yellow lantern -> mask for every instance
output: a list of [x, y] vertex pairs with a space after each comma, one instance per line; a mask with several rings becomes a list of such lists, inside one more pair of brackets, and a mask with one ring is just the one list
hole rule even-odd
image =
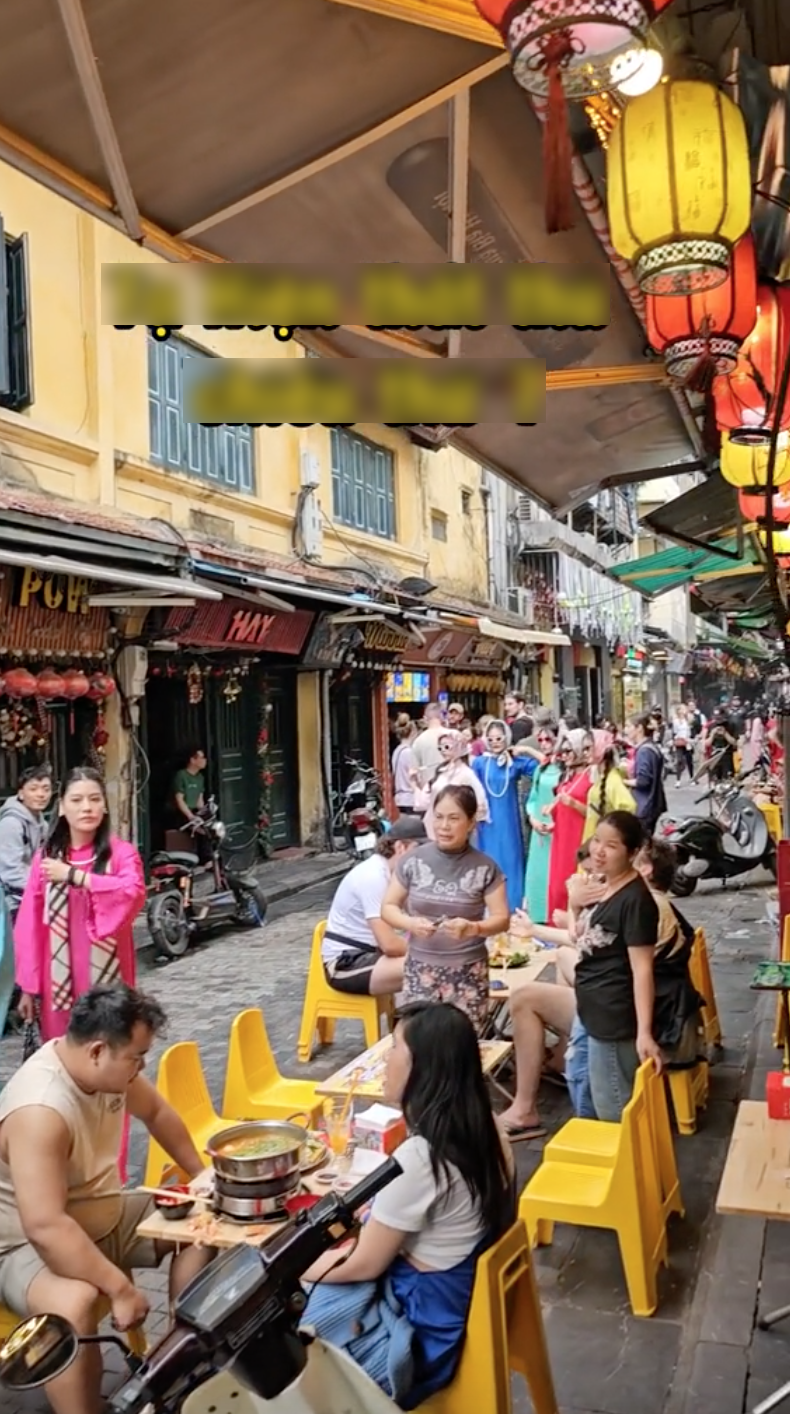
[[[732, 441], [728, 432], [723, 431], [721, 437], [720, 468], [723, 479], [742, 490], [764, 491], [767, 483], [769, 447], [743, 445]], [[773, 485], [778, 488], [790, 482], [790, 437], [785, 433], [780, 435], [774, 470]]]
[[729, 275], [731, 249], [750, 223], [751, 181], [748, 145], [743, 117], [737, 106], [712, 83], [696, 79], [668, 79], [626, 105], [620, 122], [610, 136], [607, 152], [607, 191], [611, 240], [617, 252], [631, 263], [643, 292], [656, 295], [688, 295], [718, 287]]
[[[770, 538], [774, 553], [778, 556], [785, 556], [790, 555], [790, 532], [786, 529], [780, 529], [773, 532]], [[766, 548], [769, 541], [769, 531], [758, 529], [758, 537], [762, 546]]]

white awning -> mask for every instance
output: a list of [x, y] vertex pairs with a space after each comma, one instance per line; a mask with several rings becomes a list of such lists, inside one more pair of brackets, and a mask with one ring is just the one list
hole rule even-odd
[[496, 640], [527, 647], [529, 645], [571, 647], [571, 638], [560, 632], [543, 631], [517, 628], [499, 623], [487, 617], [478, 619], [478, 628], [482, 635]]
[[220, 592], [193, 580], [175, 576], [157, 576], [74, 560], [60, 556], [37, 555], [33, 552], [18, 552], [0, 546], [0, 565], [35, 569], [44, 574], [68, 575], [142, 591], [157, 595], [186, 597], [191, 600], [220, 601], [225, 597]]

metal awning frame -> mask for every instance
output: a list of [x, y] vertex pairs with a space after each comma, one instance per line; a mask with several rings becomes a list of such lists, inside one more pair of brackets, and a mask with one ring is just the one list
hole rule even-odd
[[[118, 585], [161, 598], [178, 596], [196, 600], [219, 602], [224, 596], [219, 591], [178, 576], [155, 576], [112, 567], [69, 559], [65, 556], [51, 556], [38, 554], [34, 551], [13, 551], [0, 545], [0, 566], [25, 569], [32, 568], [45, 574], [74, 576], [111, 585]], [[134, 599], [130, 598], [129, 603], [133, 605]]]

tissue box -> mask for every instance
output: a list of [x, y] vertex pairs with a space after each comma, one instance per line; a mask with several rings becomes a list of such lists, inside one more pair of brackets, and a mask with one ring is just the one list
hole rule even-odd
[[766, 1095], [769, 1118], [786, 1120], [790, 1119], [790, 1075], [780, 1072], [771, 1072], [767, 1075], [766, 1088]]
[[390, 1155], [407, 1137], [405, 1119], [400, 1111], [377, 1103], [355, 1118], [353, 1127], [355, 1143], [362, 1149], [371, 1150], [384, 1155]]

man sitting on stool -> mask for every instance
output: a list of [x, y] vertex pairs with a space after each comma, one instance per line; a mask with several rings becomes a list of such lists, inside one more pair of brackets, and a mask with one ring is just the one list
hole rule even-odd
[[379, 841], [374, 855], [354, 867], [342, 880], [331, 905], [322, 947], [322, 959], [327, 979], [334, 989], [352, 995], [387, 995], [399, 992], [402, 986], [406, 940], [381, 919], [381, 907], [396, 861], [416, 845], [428, 841], [423, 821], [419, 816], [401, 816]]

